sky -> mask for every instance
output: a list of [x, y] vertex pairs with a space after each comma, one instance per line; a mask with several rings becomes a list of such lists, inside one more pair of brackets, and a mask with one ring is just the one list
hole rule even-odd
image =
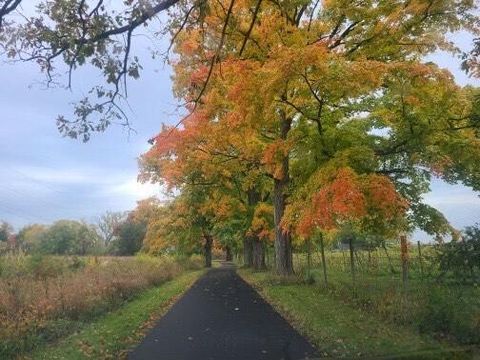
[[127, 112], [135, 132], [129, 132], [120, 126], [111, 126], [105, 133], [94, 135], [88, 143], [62, 137], [56, 127], [55, 118], [60, 114], [71, 114], [71, 102], [79, 99], [92, 87], [103, 80], [94, 69], [85, 69], [74, 74], [72, 92], [61, 89], [48, 89], [41, 83], [44, 79], [35, 65], [30, 63], [2, 64], [0, 69], [0, 220], [8, 221], [16, 228], [32, 223], [48, 223], [64, 218], [85, 220], [91, 222], [107, 210], [122, 211], [133, 209], [137, 200], [161, 193], [158, 185], [144, 185], [137, 183], [137, 157], [149, 148], [148, 139], [160, 131], [161, 122], [172, 123], [178, 121], [178, 111], [171, 89], [171, 69], [160, 59], [152, 60], [148, 50], [149, 40], [137, 39], [136, 53], [143, 58], [144, 69], [141, 80], [129, 82], [129, 108]]
[[[162, 195], [159, 185], [137, 183], [138, 168], [137, 157], [148, 149], [148, 140], [159, 131], [162, 122], [173, 124], [180, 119], [171, 89], [171, 69], [160, 59], [152, 59], [147, 49], [151, 44], [147, 38], [137, 38], [135, 51], [142, 59], [143, 71], [140, 80], [129, 82], [129, 118], [136, 132], [129, 133], [119, 126], [112, 126], [105, 133], [93, 136], [87, 143], [62, 137], [57, 131], [55, 119], [60, 114], [70, 114], [71, 108], [70, 103], [78, 99], [92, 86], [102, 80], [98, 73], [87, 68], [74, 74], [72, 92], [61, 89], [46, 89], [40, 83], [43, 79], [36, 66], [30, 63], [2, 64], [0, 70], [0, 219], [7, 221], [17, 229], [31, 223], [51, 223], [59, 219], [76, 219], [94, 222], [106, 210], [123, 211], [132, 209], [138, 200], [154, 195]], [[454, 226], [460, 228], [480, 221], [480, 197], [461, 185], [450, 185], [434, 180], [431, 192], [425, 196], [426, 202], [436, 207], [445, 214]], [[453, 72], [458, 83], [464, 85], [468, 83], [480, 86], [479, 82], [469, 78], [459, 70], [458, 63], [446, 54], [436, 54], [428, 58]], [[415, 233], [422, 240], [428, 240], [425, 234]], [[167, 39], [158, 46], [164, 49]]]

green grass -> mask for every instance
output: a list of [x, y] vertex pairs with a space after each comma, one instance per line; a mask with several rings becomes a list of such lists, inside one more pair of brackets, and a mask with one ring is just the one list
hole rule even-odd
[[349, 304], [336, 299], [320, 287], [300, 283], [295, 280], [290, 281], [280, 280], [265, 272], [257, 273], [241, 269], [240, 275], [258, 289], [262, 295], [302, 333], [310, 339], [320, 351], [321, 356], [328, 357], [381, 357], [431, 359], [463, 359], [471, 356], [461, 350], [452, 349], [446, 344], [438, 341], [424, 334], [419, 334], [411, 329], [386, 322], [374, 314], [362, 311]]
[[133, 300], [117, 310], [109, 313], [84, 327], [77, 333], [64, 339], [53, 345], [38, 350], [25, 357], [29, 359], [67, 359], [71, 360], [80, 359], [112, 359], [125, 358], [129, 348], [140, 341], [151, 324], [167, 311], [170, 306], [184, 291], [190, 287], [193, 283], [205, 271], [201, 270], [184, 274], [158, 287], [146, 291]]
[[[438, 280], [439, 271], [429, 270], [422, 274], [417, 263], [415, 268], [415, 261], [410, 258], [408, 283], [404, 286], [399, 265], [395, 267], [395, 273], [390, 273], [387, 259], [371, 254], [371, 264], [365, 251], [358, 251], [358, 257], [363, 259], [356, 262], [356, 273], [355, 292], [352, 282], [348, 257], [338, 252], [328, 251], [327, 258], [329, 292], [330, 296], [351, 306], [374, 315], [386, 322], [408, 327], [413, 332], [420, 332], [464, 346], [480, 346], [480, 287], [470, 284], [465, 284], [446, 279]], [[296, 254], [296, 269], [299, 279], [315, 280], [315, 283], [324, 289], [323, 271], [317, 257], [312, 260], [312, 269], [307, 271], [305, 254]], [[398, 251], [390, 251], [392, 263], [400, 258]], [[424, 261], [423, 269], [434, 269]], [[426, 248], [424, 253], [433, 252], [433, 248]]]

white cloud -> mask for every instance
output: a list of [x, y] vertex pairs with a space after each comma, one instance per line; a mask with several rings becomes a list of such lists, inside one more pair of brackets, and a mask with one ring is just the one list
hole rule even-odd
[[153, 196], [157, 196], [161, 197], [162, 193], [161, 187], [157, 184], [149, 184], [151, 183], [144, 184], [137, 182], [136, 179], [129, 179], [122, 182], [112, 186], [105, 190], [109, 193], [113, 195], [119, 195], [129, 197], [138, 200]]

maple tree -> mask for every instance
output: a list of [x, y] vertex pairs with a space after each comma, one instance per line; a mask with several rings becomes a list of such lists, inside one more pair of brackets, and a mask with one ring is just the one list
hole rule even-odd
[[[257, 3], [252, 14], [250, 2], [230, 1], [211, 6], [202, 26], [185, 28], [175, 39], [178, 58], [174, 59], [176, 96], [186, 101], [188, 114], [179, 129], [169, 131], [187, 134], [192, 129], [202, 132], [202, 145], [210, 146], [203, 160], [211, 165], [211, 159], [220, 153], [235, 158], [237, 164], [254, 166], [257, 175], [269, 179], [271, 191], [269, 199], [273, 206], [277, 273], [292, 274], [292, 235], [308, 236], [314, 228], [331, 229], [339, 226], [345, 221], [357, 221], [365, 231], [395, 232], [416, 225], [436, 234], [451, 231], [448, 226], [428, 226], [442, 218], [422, 201], [422, 194], [427, 191], [431, 176], [438, 176], [450, 182], [462, 182], [478, 190], [478, 171], [474, 164], [480, 158], [478, 133], [476, 89], [458, 87], [449, 73], [433, 64], [423, 62], [422, 57], [438, 49], [456, 52], [444, 32], [465, 29], [474, 31], [473, 3], [469, 1], [416, 1], [407, 3], [385, 2], [352, 3], [341, 1], [325, 1], [316, 10], [312, 3]], [[166, 136], [156, 138], [155, 147], [168, 146], [179, 141]], [[176, 176], [184, 170], [172, 161], [170, 172]], [[160, 172], [160, 177], [168, 175], [169, 171]]]
[[224, 123], [210, 123], [204, 115], [197, 114], [185, 120], [181, 129], [166, 127], [154, 138], [152, 149], [141, 157], [141, 168], [140, 181], [159, 182], [166, 185], [168, 190], [186, 192], [205, 191], [205, 199], [197, 204], [191, 203], [190, 207], [197, 207], [199, 212], [211, 214], [213, 227], [210, 232], [227, 248], [238, 248], [232, 238], [243, 239], [244, 261], [247, 266], [252, 266], [258, 269], [265, 267], [265, 242], [269, 240], [268, 216], [264, 210], [266, 205], [264, 201], [268, 191], [266, 183], [260, 177], [255, 164], [235, 155], [233, 144], [240, 140], [247, 144], [246, 138], [230, 132], [236, 140], [229, 141], [227, 136], [222, 136], [226, 129]]
[[198, 241], [199, 238], [203, 243], [202, 245], [205, 258], [205, 267], [211, 267], [212, 263], [212, 248], [214, 244], [214, 239], [212, 234], [214, 223], [214, 216], [209, 205], [209, 189], [204, 187], [191, 187], [189, 188], [184, 188], [177, 201], [176, 208], [178, 209], [176, 213], [182, 223], [182, 229], [187, 234], [189, 241]]

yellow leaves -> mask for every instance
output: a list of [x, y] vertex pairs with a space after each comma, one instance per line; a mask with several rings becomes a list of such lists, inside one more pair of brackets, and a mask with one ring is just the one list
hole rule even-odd
[[197, 31], [193, 29], [182, 33], [180, 33], [177, 43], [176, 51], [184, 55], [189, 57], [193, 56], [197, 54], [200, 48], [200, 38], [201, 34]]
[[327, 10], [330, 8], [334, 7], [332, 6], [337, 2], [334, 0], [322, 0], [322, 7]]
[[232, 205], [233, 205], [230, 197], [224, 196], [217, 197], [219, 196], [217, 196], [210, 201], [209, 208], [214, 211], [212, 212], [214, 213], [216, 218], [219, 220], [225, 219], [232, 215], [235, 210]]
[[255, 235], [260, 239], [267, 241], [271, 241], [274, 237], [274, 233], [272, 224], [273, 220], [273, 209], [272, 205], [264, 202], [260, 202], [255, 208], [254, 213], [250, 227], [246, 234]]
[[162, 207], [161, 201], [157, 198], [152, 196], [143, 200], [137, 201], [137, 206], [134, 211], [130, 213], [130, 217], [135, 221], [148, 223], [149, 219], [153, 219]]
[[283, 172], [283, 167], [282, 162], [288, 154], [290, 150], [291, 146], [288, 141], [276, 140], [276, 141], [266, 146], [263, 154], [262, 161], [266, 168], [269, 173], [276, 179], [282, 179], [285, 175]]

